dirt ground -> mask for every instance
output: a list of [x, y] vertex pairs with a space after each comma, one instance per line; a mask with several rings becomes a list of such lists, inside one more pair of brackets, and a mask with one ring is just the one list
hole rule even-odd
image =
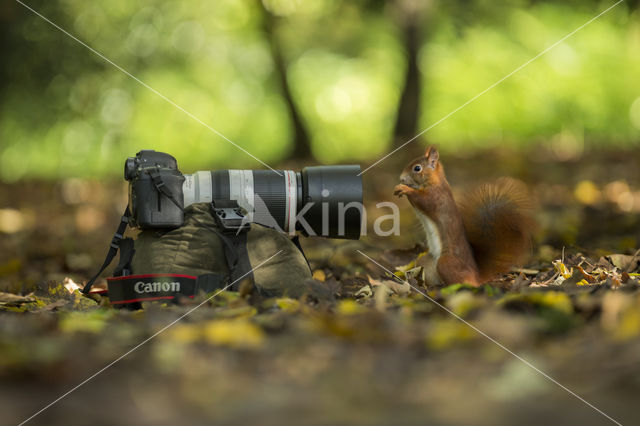
[[[358, 241], [310, 239], [302, 241], [316, 279], [309, 293], [300, 299], [253, 297], [232, 292], [221, 293], [160, 334], [156, 333], [203, 301], [205, 297], [180, 305], [145, 304], [142, 311], [117, 310], [64, 289], [63, 283], [86, 281], [100, 265], [126, 202], [125, 182], [70, 179], [54, 182], [22, 182], [0, 185], [0, 422], [19, 424], [85, 380], [90, 380], [29, 421], [34, 424], [250, 424], [428, 424], [635, 424], [640, 420], [636, 404], [640, 383], [640, 294], [638, 288], [640, 233], [640, 152], [605, 151], [574, 157], [558, 151], [511, 152], [503, 150], [462, 158], [442, 156], [450, 181], [459, 195], [471, 184], [508, 175], [525, 181], [531, 190], [539, 223], [529, 262], [522, 268], [476, 290], [463, 286], [435, 287], [424, 285], [412, 261], [423, 251], [422, 234], [406, 200], [401, 200], [401, 235], [382, 238], [370, 234]], [[375, 209], [376, 202], [389, 200], [400, 170], [409, 158], [392, 158], [363, 175], [369, 225], [386, 210]], [[403, 276], [425, 295], [391, 278], [356, 249]]]

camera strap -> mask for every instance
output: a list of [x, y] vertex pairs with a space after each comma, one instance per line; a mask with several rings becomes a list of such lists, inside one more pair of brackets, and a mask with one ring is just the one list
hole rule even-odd
[[173, 203], [181, 210], [184, 211], [182, 204], [177, 201], [172, 193], [166, 185], [161, 175], [158, 167], [147, 169], [147, 173], [151, 176], [153, 184], [158, 192], [163, 194]]
[[244, 277], [248, 278], [255, 284], [248, 252], [247, 243], [247, 234], [250, 229], [250, 224], [246, 222], [243, 214], [241, 213], [236, 201], [226, 201], [218, 200], [211, 202], [210, 207], [211, 213], [220, 231], [214, 230], [223, 242], [226, 261], [229, 270], [231, 282], [237, 281]]
[[128, 225], [131, 213], [128, 205], [124, 212], [120, 222], [110, 244], [110, 246], [104, 262], [100, 269], [93, 278], [91, 278], [82, 290], [83, 294], [88, 294], [90, 291], [93, 285], [102, 272], [108, 267], [116, 255], [120, 246], [125, 230]]
[[[131, 216], [131, 212], [129, 206], [127, 206], [116, 231], [113, 237], [107, 254], [103, 264], [95, 276], [90, 279], [82, 290], [83, 294], [88, 294], [95, 282], [103, 271], [108, 267], [115, 257], [120, 247], [124, 233], [129, 223]], [[159, 172], [158, 168], [151, 168], [148, 172], [158, 192], [162, 193], [166, 196], [177, 206], [183, 211], [182, 207], [177, 201], [171, 192], [166, 186]], [[117, 270], [121, 269], [118, 274], [125, 275], [124, 271], [128, 264], [118, 265]], [[121, 260], [129, 258], [129, 262], [133, 255], [133, 251], [123, 256], [121, 252]]]
[[123, 305], [146, 301], [163, 300], [169, 301], [183, 297], [192, 298], [200, 292], [208, 293], [225, 288], [227, 281], [225, 275], [212, 273], [195, 276], [181, 274], [161, 273], [155, 274], [131, 275], [107, 278], [109, 300], [112, 305]]
[[131, 238], [125, 238], [120, 242], [119, 249], [119, 255], [120, 253], [119, 261], [114, 270], [113, 275], [115, 277], [130, 275], [132, 274], [132, 270], [131, 263], [133, 259], [135, 252], [134, 240]]
[[237, 281], [243, 278], [249, 278], [253, 283], [254, 279], [247, 248], [247, 231], [242, 231], [239, 233], [229, 233], [217, 232], [219, 237], [223, 240], [225, 257], [229, 271], [231, 282]]

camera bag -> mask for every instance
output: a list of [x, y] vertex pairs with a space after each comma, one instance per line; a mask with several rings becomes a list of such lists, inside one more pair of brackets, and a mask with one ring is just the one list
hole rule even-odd
[[[170, 300], [180, 296], [192, 297], [199, 292], [207, 293], [224, 288], [237, 291], [241, 283], [250, 278], [258, 293], [265, 296], [283, 296], [298, 297], [306, 291], [305, 281], [312, 277], [309, 265], [297, 241], [278, 231], [253, 223], [241, 232], [224, 232], [215, 220], [209, 203], [195, 203], [184, 209], [184, 225], [178, 228], [167, 230], [141, 230], [135, 240], [125, 238], [115, 244], [120, 250], [120, 260], [114, 271], [114, 277], [108, 279], [108, 292], [112, 305], [126, 305], [147, 300]], [[122, 237], [123, 229], [115, 235]], [[274, 255], [267, 263], [260, 264]]]

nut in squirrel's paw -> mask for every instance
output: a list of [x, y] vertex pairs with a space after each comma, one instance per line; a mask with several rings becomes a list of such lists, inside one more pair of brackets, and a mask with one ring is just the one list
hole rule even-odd
[[412, 188], [411, 188], [404, 184], [399, 184], [394, 187], [394, 195], [401, 197], [402, 195], [406, 195], [412, 191]]

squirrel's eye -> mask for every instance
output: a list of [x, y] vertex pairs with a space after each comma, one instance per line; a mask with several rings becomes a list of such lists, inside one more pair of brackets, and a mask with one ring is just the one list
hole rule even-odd
[[422, 169], [421, 165], [415, 165], [413, 169], [414, 172], [420, 172]]

